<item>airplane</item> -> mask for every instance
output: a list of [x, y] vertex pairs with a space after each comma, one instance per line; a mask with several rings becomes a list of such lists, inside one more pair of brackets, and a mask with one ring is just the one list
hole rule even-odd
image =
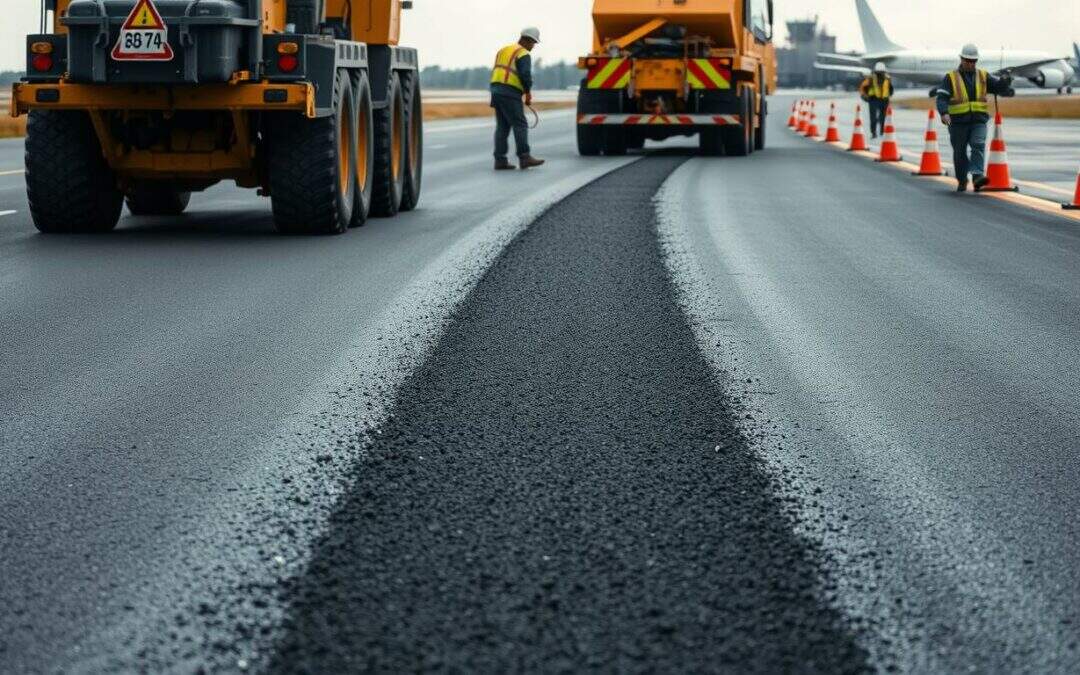
[[[886, 33], [866, 0], [855, 0], [866, 52], [861, 55], [818, 53], [814, 66], [818, 69], [869, 75], [877, 62], [884, 62], [893, 78], [919, 84], [940, 85], [946, 73], [958, 67], [957, 49], [941, 50], [911, 50], [894, 43]], [[1004, 50], [994, 52], [984, 51], [981, 64], [999, 74], [1008, 73], [1014, 77], [1017, 84], [1028, 82], [1038, 88], [1055, 89], [1060, 93], [1071, 92], [1074, 81], [1080, 71], [1080, 63], [1071, 64], [1070, 59], [1057, 57], [1047, 52]], [[1075, 55], [1080, 61], [1080, 47], [1074, 44]]]

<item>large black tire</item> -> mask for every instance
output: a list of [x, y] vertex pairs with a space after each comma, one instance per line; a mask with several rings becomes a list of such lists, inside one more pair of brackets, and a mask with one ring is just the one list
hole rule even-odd
[[628, 149], [628, 134], [626, 129], [620, 126], [605, 126], [604, 133], [604, 154], [608, 156], [621, 156], [626, 154]]
[[752, 110], [749, 102], [748, 89], [744, 89], [740, 99], [740, 116], [743, 121], [741, 125], [732, 125], [721, 127], [725, 155], [740, 157], [749, 155], [752, 149]]
[[[577, 124], [577, 137], [579, 153], [584, 156], [594, 156], [603, 153], [609, 155], [621, 155], [626, 153], [627, 147], [626, 133], [623, 128], [616, 126]], [[583, 79], [579, 90], [577, 110], [578, 114], [593, 115], [599, 114], [604, 115], [621, 113], [623, 105], [623, 92], [618, 90], [588, 90]]]
[[423, 115], [419, 76], [415, 73], [402, 77], [403, 95], [405, 104], [407, 132], [406, 137], [406, 156], [404, 188], [400, 207], [400, 211], [410, 211], [416, 208], [420, 198], [422, 183], [423, 155]]
[[628, 131], [626, 136], [628, 149], [633, 150], [639, 150], [643, 148], [646, 139], [643, 133], [637, 132], [632, 132]]
[[268, 162], [272, 206], [276, 227], [281, 233], [302, 235], [340, 234], [346, 231], [352, 219], [356, 194], [355, 163], [353, 153], [355, 136], [352, 87], [346, 71], [340, 69], [334, 78], [334, 112], [326, 117], [311, 119], [292, 113], [282, 113], [271, 119]]
[[758, 127], [755, 131], [754, 138], [754, 146], [755, 150], [763, 150], [766, 146], [766, 132], [768, 109], [768, 103], [766, 97], [762, 93], [760, 101], [761, 108]]
[[702, 154], [708, 156], [721, 156], [724, 152], [724, 140], [723, 127], [703, 127], [699, 134], [699, 149]]
[[386, 105], [382, 108], [374, 111], [375, 148], [374, 159], [374, 191], [372, 205], [372, 215], [380, 217], [393, 217], [399, 212], [404, 192], [407, 143], [406, 138], [406, 118], [402, 88], [398, 75], [394, 73], [390, 78]]
[[79, 111], [32, 110], [29, 115], [25, 145], [25, 177], [30, 214], [36, 228], [43, 233], [93, 233], [111, 231], [120, 219], [124, 196], [117, 186], [116, 177], [105, 161], [101, 147], [87, 113]]
[[373, 109], [370, 82], [365, 72], [357, 71], [353, 76], [352, 80], [356, 114], [354, 130], [355, 148], [353, 155], [355, 160], [356, 191], [352, 219], [349, 227], [363, 226], [369, 216], [372, 204], [374, 180], [374, 130]]
[[[601, 154], [603, 149], [603, 126], [576, 124], [576, 134], [578, 151], [581, 156], [597, 156]], [[605, 112], [603, 108], [605, 104], [601, 97], [597, 96], [597, 92], [587, 89], [583, 80], [578, 93], [577, 104], [577, 110], [578, 116], [585, 114], [601, 114]]]
[[177, 190], [168, 186], [141, 185], [131, 189], [125, 197], [125, 202], [131, 214], [137, 216], [156, 216], [179, 215], [184, 212], [190, 201], [191, 193]]

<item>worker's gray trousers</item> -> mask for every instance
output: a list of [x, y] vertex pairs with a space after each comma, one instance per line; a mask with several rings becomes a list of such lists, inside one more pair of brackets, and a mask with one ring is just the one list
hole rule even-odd
[[870, 121], [870, 128], [871, 132], [875, 137], [883, 134], [887, 109], [890, 102], [886, 99], [878, 99], [872, 98], [868, 100], [868, 106]]
[[985, 156], [987, 133], [988, 129], [986, 123], [954, 123], [949, 126], [950, 141], [953, 149], [954, 164], [957, 180], [963, 182], [967, 181], [969, 173], [977, 177], [983, 175], [985, 171]]
[[496, 120], [495, 141], [495, 150], [494, 155], [496, 159], [506, 159], [509, 151], [508, 139], [512, 129], [514, 136], [516, 149], [518, 157], [531, 154], [528, 142], [528, 125], [524, 110], [524, 105], [521, 98], [494, 94], [491, 98], [491, 104], [495, 111]]

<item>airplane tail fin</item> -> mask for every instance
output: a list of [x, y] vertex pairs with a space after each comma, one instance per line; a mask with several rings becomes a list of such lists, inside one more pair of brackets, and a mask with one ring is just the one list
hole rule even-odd
[[902, 50], [903, 48], [890, 40], [866, 0], [855, 0], [858, 15], [866, 52], [870, 54], [883, 53]]
[[1080, 65], [1080, 43], [1074, 42], [1073, 45], [1074, 55], [1077, 61], [1077, 64]]

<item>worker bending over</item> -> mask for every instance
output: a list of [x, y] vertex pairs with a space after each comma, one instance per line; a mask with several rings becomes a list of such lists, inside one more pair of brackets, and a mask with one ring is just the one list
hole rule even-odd
[[1010, 97], [1014, 95], [1011, 77], [1007, 75], [997, 78], [977, 66], [979, 52], [976, 45], [968, 44], [962, 48], [960, 68], [947, 74], [937, 93], [937, 108], [943, 124], [948, 125], [959, 192], [966, 192], [970, 173], [976, 190], [985, 186], [989, 181], [985, 174], [985, 152], [989, 115], [988, 94]]
[[870, 128], [873, 139], [884, 133], [885, 118], [893, 91], [892, 79], [888, 74], [886, 66], [883, 62], [877, 62], [874, 67], [874, 72], [865, 79], [860, 86], [860, 93], [863, 100], [867, 102], [870, 114]]
[[490, 83], [491, 106], [495, 111], [496, 120], [495, 143], [495, 170], [511, 170], [515, 168], [508, 160], [510, 130], [514, 133], [515, 144], [521, 170], [542, 165], [544, 161], [532, 157], [528, 141], [528, 127], [523, 106], [532, 104], [532, 68], [530, 52], [539, 42], [539, 29], [530, 27], [523, 30], [519, 41], [503, 48], [498, 52]]

